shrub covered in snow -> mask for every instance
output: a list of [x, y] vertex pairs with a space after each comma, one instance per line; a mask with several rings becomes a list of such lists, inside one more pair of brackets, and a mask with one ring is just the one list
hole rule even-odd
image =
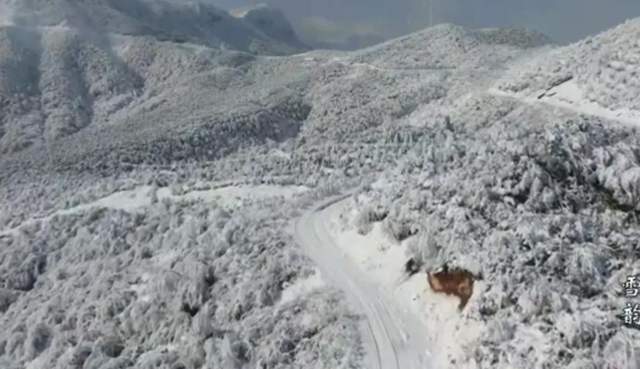
[[0, 297], [2, 335], [0, 345], [8, 367], [28, 365], [33, 368], [107, 367], [172, 368], [306, 367], [350, 367], [362, 356], [358, 340], [355, 318], [347, 313], [340, 296], [323, 288], [280, 302], [283, 290], [297, 280], [305, 278], [312, 272], [307, 261], [295, 248], [289, 236], [282, 231], [289, 216], [287, 208], [280, 208], [275, 201], [255, 203], [251, 209], [227, 210], [199, 202], [160, 201], [133, 213], [120, 210], [98, 209], [51, 217], [1, 239], [0, 281], [3, 287]]

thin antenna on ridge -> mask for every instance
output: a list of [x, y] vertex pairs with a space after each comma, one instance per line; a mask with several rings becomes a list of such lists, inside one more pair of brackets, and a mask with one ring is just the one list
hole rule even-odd
[[432, 27], [433, 25], [433, 0], [428, 0], [429, 2], [429, 27]]

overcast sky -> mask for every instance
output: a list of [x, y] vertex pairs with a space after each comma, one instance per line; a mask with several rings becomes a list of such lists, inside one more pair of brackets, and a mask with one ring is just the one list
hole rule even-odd
[[[434, 0], [434, 18], [436, 22], [449, 22], [472, 27], [513, 26], [527, 27], [543, 32], [558, 42], [564, 43], [577, 40], [587, 35], [596, 33], [634, 17], [640, 17], [640, 0]], [[259, 2], [265, 2], [283, 9], [295, 24], [297, 19], [312, 17], [342, 24], [351, 23], [372, 30], [384, 36], [394, 36], [422, 28], [429, 23], [428, 0], [264, 0]], [[251, 0], [209, 0], [226, 9], [251, 4]]]

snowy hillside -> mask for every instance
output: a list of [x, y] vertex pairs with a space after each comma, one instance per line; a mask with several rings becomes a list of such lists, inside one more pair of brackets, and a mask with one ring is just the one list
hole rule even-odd
[[544, 93], [549, 94], [550, 90], [570, 84], [575, 86], [575, 91], [568, 95], [578, 95], [586, 102], [590, 102], [610, 111], [631, 110], [640, 112], [640, 78], [638, 74], [640, 70], [640, 20], [635, 19], [594, 37], [590, 37], [573, 45], [555, 50], [549, 54], [541, 55], [533, 61], [528, 61], [523, 65], [514, 66], [511, 71], [498, 85], [500, 89], [515, 93], [540, 96]]
[[[225, 46], [232, 49], [270, 54], [289, 54], [301, 50], [301, 45], [295, 42], [295, 35], [286, 34], [286, 39], [278, 39], [279, 34], [271, 32], [265, 28], [258, 28], [254, 24], [237, 19], [226, 12], [204, 2], [192, 1], [146, 0], [25, 0], [2, 0], [3, 9], [11, 9], [11, 23], [20, 26], [61, 26], [80, 29], [87, 33], [94, 33], [96, 38], [105, 33], [138, 36], [150, 36], [161, 41], [188, 42], [214, 47]], [[272, 21], [282, 23], [281, 27], [287, 27], [289, 21], [280, 16], [272, 20], [267, 15], [263, 18]]]
[[[226, 89], [230, 82], [240, 82], [241, 65], [255, 57], [241, 52], [276, 54], [291, 53], [303, 49], [285, 18], [275, 11], [260, 12], [249, 20], [238, 19], [207, 5], [188, 3], [129, 1], [84, 1], [64, 0], [41, 2], [35, 1], [1, 2], [2, 9], [12, 9], [10, 18], [0, 28], [0, 156], [33, 146], [52, 145], [55, 141], [87, 128], [98, 129], [140, 120], [155, 120], [151, 115], [186, 116], [179, 111], [187, 109], [191, 117], [199, 115], [195, 111], [213, 106], [201, 100], [226, 98], [215, 93]], [[192, 91], [179, 93], [189, 101], [179, 101], [175, 97], [181, 85]], [[279, 28], [269, 27], [264, 22], [277, 23]]]
[[[559, 48], [537, 33], [520, 30], [470, 30], [445, 24], [356, 52], [314, 51], [283, 57], [268, 56], [221, 47], [223, 30], [249, 29], [260, 40], [289, 39], [289, 27], [271, 27], [278, 14], [261, 7], [231, 17], [207, 7], [140, 1], [32, 1], [16, 4], [13, 22], [0, 30], [0, 368], [122, 368], [294, 368], [637, 369], [640, 333], [619, 319], [626, 302], [620, 286], [628, 275], [639, 274], [640, 140], [632, 115], [618, 116], [617, 112], [638, 110], [636, 95], [610, 85], [610, 78], [632, 87], [637, 20], [575, 45]], [[426, 275], [446, 264], [466, 269], [479, 277], [468, 305], [460, 312], [452, 298], [431, 292]], [[98, 22], [93, 14], [109, 15], [101, 25], [112, 32], [96, 35], [82, 31], [83, 21]], [[49, 24], [32, 26], [32, 19], [43, 17]], [[408, 276], [405, 264], [411, 257], [414, 275]], [[211, 29], [207, 16], [222, 18]]]
[[486, 65], [495, 63], [515, 49], [525, 49], [543, 46], [551, 42], [545, 36], [537, 33], [519, 29], [497, 29], [469, 30], [462, 27], [449, 24], [442, 24], [417, 33], [402, 37], [355, 53], [358, 60], [373, 62], [382, 67], [413, 69], [441, 69], [467, 67], [473, 62]]
[[[1, 148], [6, 153], [29, 149], [7, 158], [8, 165], [16, 170], [23, 170], [25, 160], [37, 167], [47, 164], [65, 168], [80, 166], [80, 170], [106, 166], [110, 167], [142, 162], [157, 163], [187, 157], [216, 158], [247, 143], [267, 139], [280, 140], [295, 135], [306, 118], [305, 134], [311, 141], [322, 137], [315, 128], [334, 135], [347, 130], [358, 132], [365, 126], [380, 127], [384, 123], [409, 115], [421, 104], [455, 99], [474, 88], [474, 84], [501, 64], [521, 53], [521, 49], [496, 43], [482, 46], [477, 38], [458, 28], [446, 26], [396, 41], [397, 56], [392, 49], [385, 52], [398, 63], [427, 63], [446, 54], [447, 40], [458, 40], [465, 45], [449, 55], [450, 68], [390, 66], [375, 57], [382, 50], [353, 54], [313, 53], [290, 58], [273, 59], [185, 44], [181, 45], [132, 36], [111, 35], [106, 42], [83, 38], [78, 30], [58, 27], [35, 31], [29, 28], [7, 27], [4, 32], [7, 53], [2, 55], [7, 71], [19, 65], [20, 73], [7, 73], [1, 76], [5, 86], [3, 103], [10, 108], [3, 109]], [[9, 90], [9, 86], [21, 86], [26, 92]], [[28, 68], [18, 62], [21, 58], [29, 60]], [[219, 129], [229, 129], [227, 133], [219, 135]], [[34, 43], [21, 42], [30, 36]], [[151, 142], [155, 150], [147, 150]]]
[[[154, 135], [166, 136], [166, 132], [157, 131], [160, 124], [169, 125], [170, 129], [186, 131], [193, 124], [203, 125], [213, 117], [218, 121], [247, 119], [245, 111], [264, 111], [263, 116], [276, 115], [280, 117], [281, 130], [269, 129], [265, 136], [274, 138], [287, 134], [298, 115], [304, 115], [304, 108], [295, 108], [296, 102], [285, 93], [274, 91], [265, 107], [246, 103], [261, 93], [248, 90], [252, 76], [245, 77], [247, 63], [255, 58], [246, 54], [191, 45], [181, 45], [137, 37], [112, 35], [106, 40], [87, 40], [79, 30], [56, 27], [40, 30], [18, 27], [0, 28], [0, 43], [5, 51], [0, 56], [0, 102], [3, 108], [0, 112], [0, 149], [3, 154], [19, 151], [33, 145], [41, 148], [46, 144], [57, 155], [66, 155], [59, 147], [58, 140], [86, 129], [92, 132], [77, 140], [94, 140], [98, 130], [109, 130], [110, 134], [131, 136], [132, 125], [136, 131], [154, 130], [151, 134], [141, 133], [150, 141]], [[102, 145], [124, 144], [121, 138], [74, 147], [80, 150], [97, 150]], [[287, 77], [269, 75], [265, 78], [286, 79]], [[229, 106], [237, 106], [237, 111], [230, 110]], [[280, 88], [279, 82], [273, 88]]]

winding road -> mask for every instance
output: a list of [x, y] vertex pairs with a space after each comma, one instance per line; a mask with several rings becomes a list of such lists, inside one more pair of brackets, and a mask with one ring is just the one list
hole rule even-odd
[[331, 234], [328, 222], [339, 210], [348, 196], [342, 196], [329, 200], [303, 215], [295, 226], [295, 238], [310, 258], [317, 264], [326, 281], [344, 292], [351, 307], [364, 315], [362, 330], [363, 343], [367, 352], [364, 367], [375, 369], [430, 369], [429, 360], [428, 343], [421, 324], [417, 319], [400, 306], [401, 302], [393, 300], [385, 290], [371, 281], [359, 267], [346, 256], [342, 248], [349, 245], [340, 245]]

